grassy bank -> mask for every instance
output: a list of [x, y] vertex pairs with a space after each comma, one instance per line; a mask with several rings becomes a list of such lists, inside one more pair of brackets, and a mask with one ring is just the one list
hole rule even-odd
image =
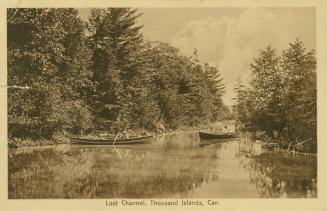
[[70, 142], [69, 138], [65, 137], [62, 139], [49, 139], [49, 140], [41, 138], [41, 139], [19, 138], [8, 138], [8, 147], [12, 148], [25, 147], [45, 146], [49, 145], [64, 144], [69, 144]]
[[309, 155], [313, 155], [316, 156], [317, 154], [317, 146], [312, 146], [312, 141], [308, 140], [298, 139], [292, 140], [288, 140], [283, 137], [273, 138], [267, 136], [263, 133], [257, 136], [254, 136], [249, 133], [246, 133], [248, 137], [252, 140], [256, 140], [254, 141], [261, 143], [266, 150], [274, 152], [283, 152], [297, 154]]

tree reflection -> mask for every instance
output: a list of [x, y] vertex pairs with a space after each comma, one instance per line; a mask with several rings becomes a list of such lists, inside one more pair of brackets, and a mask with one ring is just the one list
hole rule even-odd
[[[276, 152], [264, 152], [251, 156], [251, 149], [252, 148], [246, 148], [251, 145], [243, 146], [239, 153], [240, 159], [243, 167], [249, 170], [250, 174], [250, 182], [256, 185], [256, 187], [262, 198], [292, 197], [317, 197], [317, 186], [316, 182], [317, 174], [316, 158], [294, 156], [289, 154]], [[244, 150], [244, 148], [250, 149], [250, 150]]]
[[54, 148], [49, 148], [49, 149], [29, 151], [16, 153], [14, 156], [9, 156], [9, 180], [8, 182], [9, 198], [76, 198], [79, 196], [83, 198], [88, 198], [95, 195], [96, 180], [90, 174], [94, 160], [93, 159], [93, 154], [59, 150], [61, 151], [54, 150]]
[[[52, 147], [44, 149], [22, 151], [22, 150], [12, 150], [9, 154], [9, 198], [129, 198], [192, 197], [192, 191], [200, 187], [203, 183], [215, 181], [219, 179], [217, 161], [220, 144], [201, 148], [195, 147], [189, 138], [195, 137], [191, 136], [184, 136], [186, 140], [182, 143], [173, 144], [171, 140], [162, 141], [152, 145], [124, 146], [115, 148], [111, 147], [78, 147], [66, 146], [62, 148]], [[176, 135], [169, 138], [175, 139]]]
[[[184, 197], [191, 196], [194, 189], [199, 187], [205, 182], [213, 181], [218, 179], [218, 174], [215, 168], [217, 147], [211, 147], [204, 150], [197, 148], [186, 148], [185, 150], [177, 149], [172, 149], [144, 151], [139, 151], [135, 157], [136, 149], [120, 150], [120, 157], [119, 161], [112, 163], [111, 168], [98, 168], [96, 172], [99, 178], [107, 178], [102, 180], [97, 191], [97, 197], [116, 197], [137, 198]], [[97, 159], [102, 160], [102, 154], [99, 154]], [[106, 191], [110, 188], [111, 192]], [[116, 172], [114, 175], [112, 172]], [[105, 175], [111, 175], [110, 177]]]

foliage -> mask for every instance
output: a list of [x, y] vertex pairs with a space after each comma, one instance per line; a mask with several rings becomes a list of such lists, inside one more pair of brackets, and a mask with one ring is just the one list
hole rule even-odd
[[156, 42], [148, 43], [149, 64], [151, 64], [148, 75], [151, 76], [148, 83], [151, 90], [153, 90], [153, 96], [160, 109], [160, 118], [163, 124], [170, 128], [174, 128], [181, 126], [197, 125], [201, 123], [206, 123], [216, 121], [222, 113], [222, 102], [221, 98], [223, 93], [223, 86], [219, 71], [216, 67], [211, 67], [206, 64], [202, 66], [197, 62], [196, 55], [193, 57], [186, 57], [180, 54], [177, 49], [165, 43]]
[[248, 88], [238, 86], [236, 90], [238, 95], [236, 101], [237, 118], [242, 124], [245, 130], [259, 130], [264, 131], [269, 137], [276, 138], [278, 137], [286, 143], [293, 143], [299, 146], [305, 146], [306, 150], [315, 151], [317, 135], [316, 129], [317, 125], [316, 102], [316, 61], [314, 51], [307, 51], [301, 41], [297, 40], [293, 43], [291, 43], [289, 49], [283, 51], [282, 55], [278, 56], [275, 49], [269, 46], [265, 49], [260, 51], [259, 57], [255, 59], [251, 66], [252, 74], [250, 85]]
[[[11, 137], [52, 138], [58, 134], [80, 134], [101, 131], [113, 133], [129, 130], [138, 131], [147, 130], [154, 131], [158, 129], [175, 129], [182, 126], [196, 125], [213, 122], [229, 116], [228, 108], [222, 104], [222, 96], [224, 92], [224, 86], [218, 68], [200, 63], [195, 52], [191, 58], [183, 55], [175, 48], [166, 43], [145, 41], [141, 32], [142, 26], [137, 25], [137, 20], [140, 15], [135, 9], [121, 8], [91, 9], [88, 22], [83, 22], [78, 16], [78, 11], [74, 9], [53, 9], [8, 9], [8, 84], [10, 88], [8, 94], [9, 133]], [[12, 87], [23, 87], [27, 85], [27, 89], [19, 89]]]
[[[71, 9], [8, 9], [8, 17], [13, 17], [8, 23], [8, 83], [9, 87], [16, 86], [28, 86], [30, 89], [9, 89], [8, 100], [9, 132], [10, 136], [19, 136], [24, 137], [28, 136], [36, 138], [43, 137], [49, 138], [55, 133], [69, 128], [71, 120], [67, 114], [68, 110], [65, 106], [68, 102], [78, 100], [81, 96], [80, 90], [89, 83], [88, 77], [90, 74], [88, 57], [89, 51], [85, 45], [84, 24], [77, 16], [77, 10]], [[80, 112], [76, 110], [72, 112]]]

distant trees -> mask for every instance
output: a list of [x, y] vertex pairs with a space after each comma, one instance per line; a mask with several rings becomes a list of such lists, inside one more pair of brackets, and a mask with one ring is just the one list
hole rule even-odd
[[301, 41], [297, 40], [290, 44], [290, 48], [284, 51], [281, 55], [277, 55], [276, 50], [269, 46], [263, 50], [260, 50], [259, 57], [255, 58], [253, 63], [251, 64], [252, 76], [249, 88], [242, 87], [238, 87], [237, 91], [238, 95], [236, 105], [238, 111], [237, 118], [243, 124], [244, 129], [253, 131], [258, 130], [264, 131], [268, 136], [273, 137], [277, 135], [287, 144], [291, 143], [303, 146], [306, 150], [315, 151], [317, 134], [316, 129], [317, 116], [316, 111], [316, 64], [315, 53], [313, 50], [307, 51]]
[[255, 104], [252, 97], [253, 92], [245, 87], [242, 83], [240, 79], [237, 82], [236, 86], [234, 88], [234, 92], [236, 93], [236, 97], [234, 99], [235, 102], [233, 108], [232, 112], [234, 117], [236, 121], [236, 125], [235, 125], [237, 130], [255, 132], [256, 130], [256, 126], [254, 123], [255, 113]]
[[182, 125], [197, 125], [201, 123], [206, 123], [218, 120], [226, 110], [223, 111], [222, 96], [224, 88], [219, 70], [215, 67], [212, 67], [207, 64], [200, 65], [196, 57], [188, 57], [184, 56], [175, 48], [165, 43], [156, 42], [148, 43], [147, 50], [150, 67], [149, 71], [147, 75], [151, 76], [149, 82], [154, 98], [160, 110], [160, 120], [170, 128], [175, 128]]
[[50, 138], [59, 133], [78, 134], [94, 131], [105, 131], [112, 133], [124, 130], [155, 130], [161, 125], [173, 129], [183, 126], [195, 125], [212, 122], [228, 116], [228, 111], [222, 102], [222, 97], [224, 86], [218, 69], [205, 64], [201, 65], [195, 55], [191, 57], [184, 56], [175, 48], [165, 43], [144, 41], [141, 31], [142, 26], [137, 26], [137, 19], [140, 15], [136, 10], [128, 8], [108, 8], [104, 9], [91, 9], [88, 22], [83, 22], [78, 16], [78, 11], [74, 9], [8, 9], [8, 86], [27, 86], [31, 89], [9, 89], [8, 98], [9, 135], [13, 137]]

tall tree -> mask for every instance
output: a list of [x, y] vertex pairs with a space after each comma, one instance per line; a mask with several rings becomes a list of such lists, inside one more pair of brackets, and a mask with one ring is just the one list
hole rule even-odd
[[284, 82], [283, 74], [279, 66], [280, 62], [280, 58], [277, 54], [275, 49], [269, 46], [265, 49], [261, 50], [258, 58], [254, 59], [254, 63], [251, 64], [252, 75], [251, 82], [252, 90], [256, 107], [257, 112], [261, 114], [257, 116], [256, 121], [257, 127], [264, 130], [268, 132], [266, 133], [272, 134], [274, 130], [281, 130], [283, 127], [283, 118], [281, 109], [281, 94], [285, 91], [283, 90]]
[[[100, 94], [98, 99], [97, 110], [97, 114], [105, 119], [113, 122], [117, 128], [127, 128], [136, 126], [142, 123], [139, 118], [144, 111], [140, 110], [139, 104], [149, 99], [145, 90], [143, 76], [145, 70], [144, 47], [143, 36], [140, 30], [143, 27], [137, 25], [137, 18], [142, 14], [137, 14], [135, 9], [125, 8], [109, 8], [107, 9], [92, 9], [90, 19], [90, 29], [94, 46], [93, 60], [94, 80], [98, 85], [97, 90]], [[113, 124], [109, 124], [110, 127], [115, 127]]]
[[316, 139], [316, 124], [317, 120], [316, 107], [317, 96], [316, 91], [316, 66], [315, 53], [313, 50], [307, 51], [301, 41], [297, 40], [289, 45], [291, 47], [283, 52], [282, 67], [286, 75], [285, 93], [284, 100], [285, 112], [287, 119], [286, 118], [287, 133], [289, 137], [293, 139], [298, 138], [304, 138], [309, 139], [314, 143]]

